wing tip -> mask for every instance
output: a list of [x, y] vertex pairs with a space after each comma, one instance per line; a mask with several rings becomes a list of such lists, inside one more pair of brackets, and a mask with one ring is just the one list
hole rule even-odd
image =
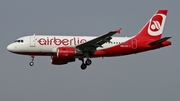
[[120, 28], [116, 30], [116, 31], [119, 35], [122, 28]]

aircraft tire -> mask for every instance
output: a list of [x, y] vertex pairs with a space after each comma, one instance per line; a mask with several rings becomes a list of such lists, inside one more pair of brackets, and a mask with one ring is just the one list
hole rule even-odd
[[87, 68], [87, 65], [83, 63], [81, 66], [81, 69], [84, 70]]
[[29, 65], [32, 66], [34, 65], [34, 62], [30, 62]]
[[86, 65], [88, 65], [88, 66], [92, 64], [92, 61], [89, 59], [86, 60]]

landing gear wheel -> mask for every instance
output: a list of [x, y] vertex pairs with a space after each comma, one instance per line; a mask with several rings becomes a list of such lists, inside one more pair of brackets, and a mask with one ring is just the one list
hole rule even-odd
[[81, 66], [81, 69], [84, 70], [87, 68], [87, 65], [83, 63]]
[[87, 59], [85, 63], [87, 64], [85, 65], [89, 65], [87, 66], [91, 65], [92, 61], [89, 59]]
[[29, 65], [32, 66], [34, 65], [34, 62], [30, 62]]
[[31, 66], [35, 65], [34, 64], [33, 60], [34, 62], [34, 55], [30, 55], [31, 57], [31, 62], [28, 64]]

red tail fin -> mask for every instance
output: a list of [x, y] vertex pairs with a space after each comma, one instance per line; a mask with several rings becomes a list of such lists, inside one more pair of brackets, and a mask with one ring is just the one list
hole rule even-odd
[[160, 39], [162, 35], [164, 26], [165, 24], [165, 22], [168, 10], [158, 10], [147, 23], [140, 31], [135, 37], [137, 38], [142, 37], [146, 37], [146, 38], [148, 37], [154, 39]]

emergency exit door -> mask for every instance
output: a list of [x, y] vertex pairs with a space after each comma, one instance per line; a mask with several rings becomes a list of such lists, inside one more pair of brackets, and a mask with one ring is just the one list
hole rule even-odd
[[133, 38], [131, 40], [131, 45], [132, 49], [136, 49], [137, 47], [137, 39]]

